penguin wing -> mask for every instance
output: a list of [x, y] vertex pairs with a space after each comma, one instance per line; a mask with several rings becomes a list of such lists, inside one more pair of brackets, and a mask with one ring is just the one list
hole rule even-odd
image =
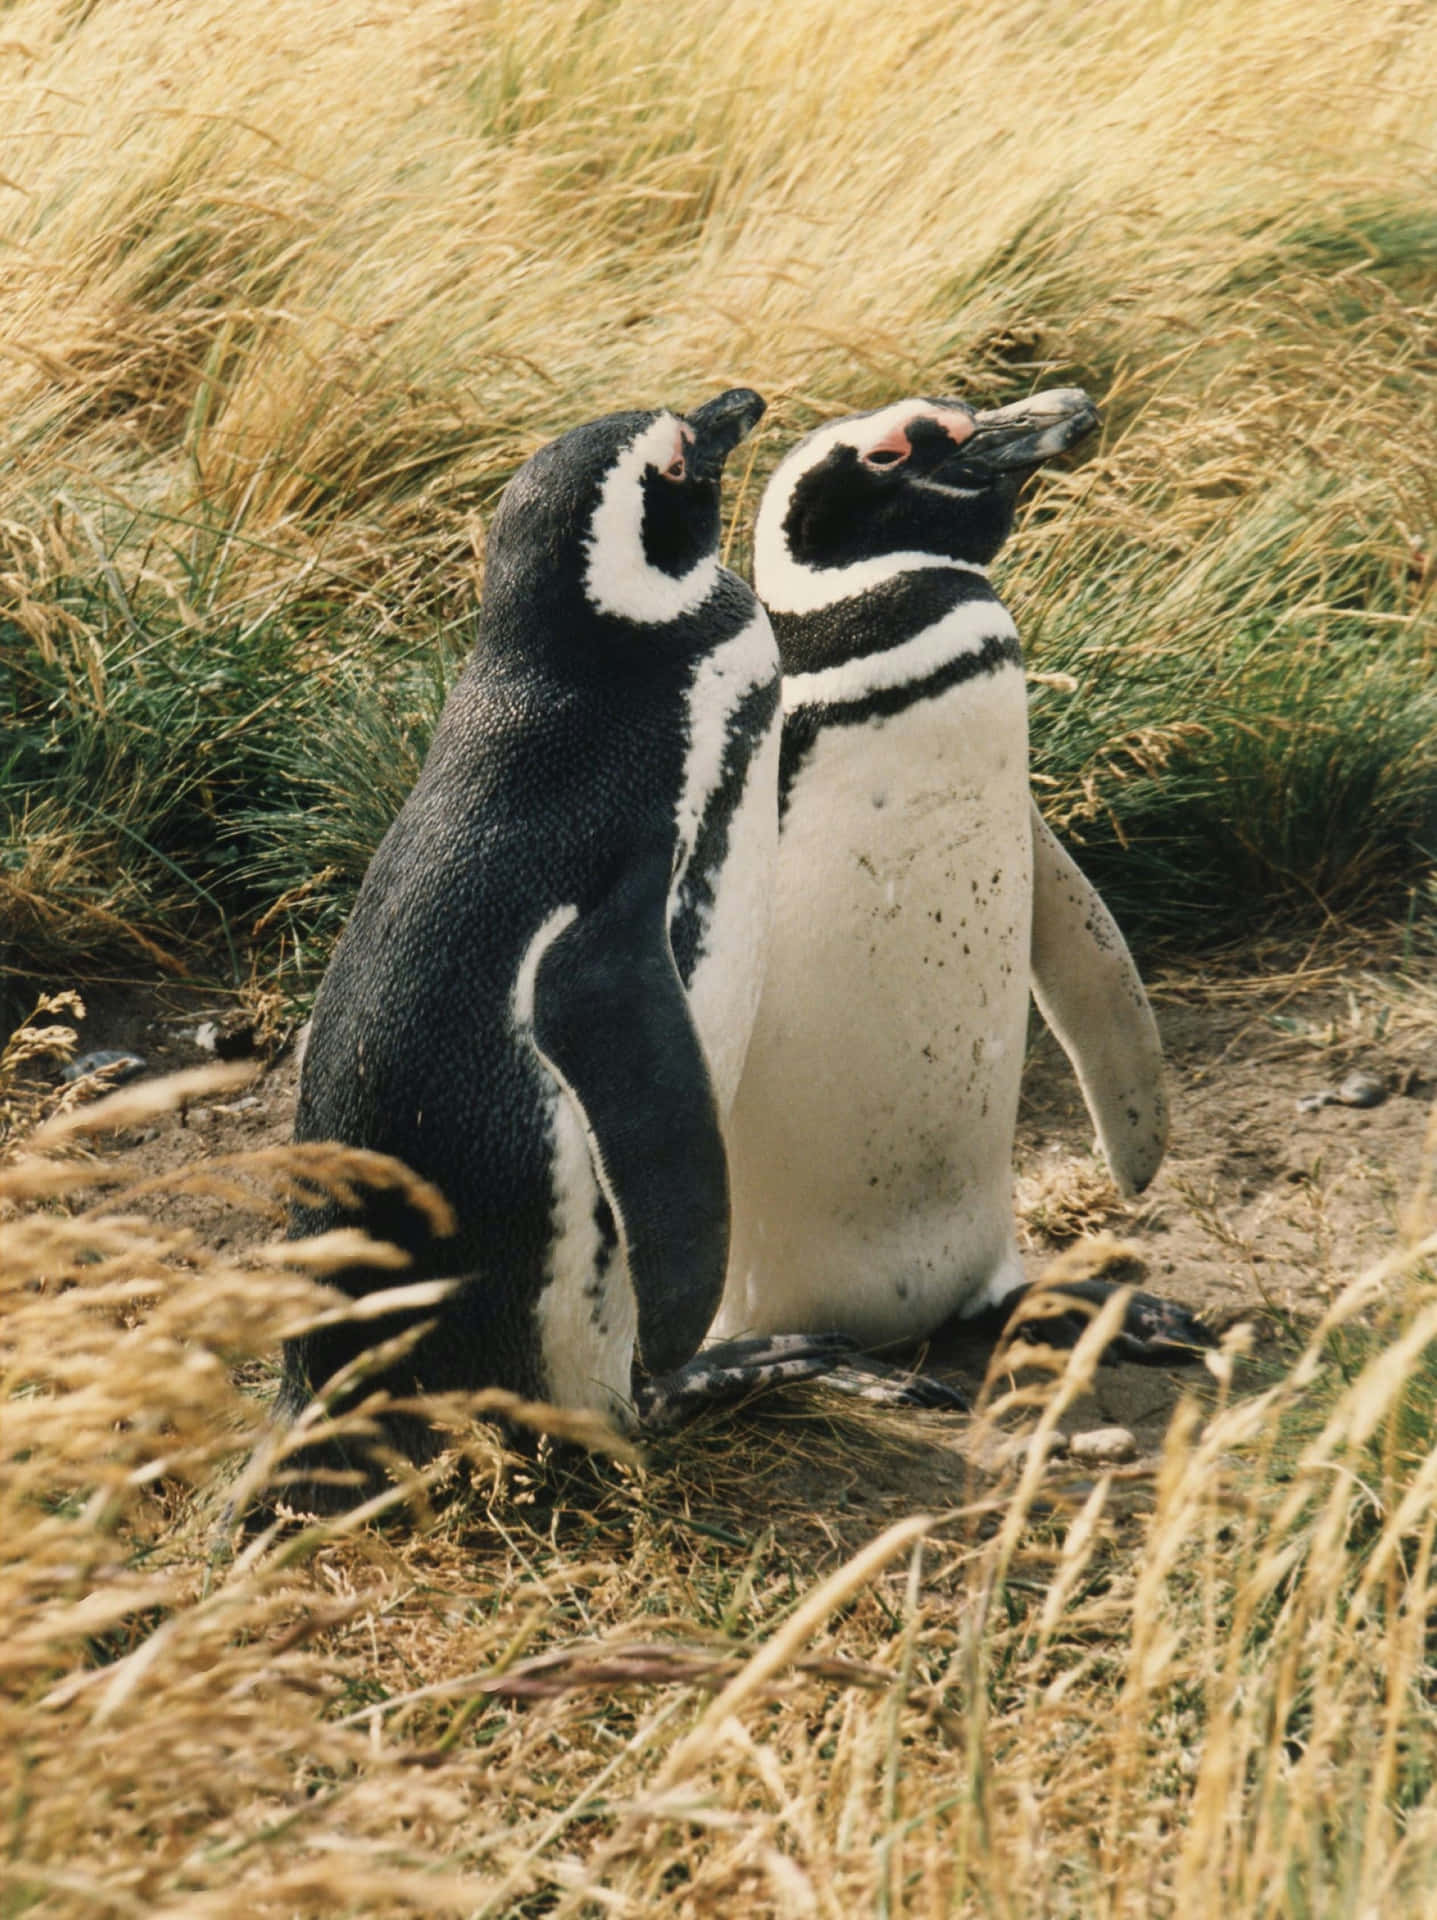
[[544, 951], [534, 979], [533, 1032], [538, 1051], [581, 1108], [597, 1179], [615, 1215], [635, 1293], [639, 1354], [650, 1373], [668, 1372], [693, 1356], [708, 1330], [722, 1295], [728, 1253], [729, 1209], [727, 1166], [715, 1093], [669, 944], [667, 917], [671, 863], [667, 850], [632, 867], [598, 906], [578, 916]]
[[1032, 805], [1033, 889], [1031, 956], [1034, 996], [1044, 1019], [1062, 1045], [1076, 1073], [1111, 1172], [1124, 1194], [1140, 1192], [1157, 1172], [1167, 1143], [1168, 1120], [1161, 1047], [1154, 1017], [1135, 964], [1111, 913]]

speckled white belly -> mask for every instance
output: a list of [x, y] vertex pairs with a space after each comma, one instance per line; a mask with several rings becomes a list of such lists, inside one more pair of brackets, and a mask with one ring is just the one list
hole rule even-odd
[[713, 1333], [836, 1328], [869, 1342], [920, 1337], [953, 1312], [1005, 1294], [1021, 1277], [1012, 1212], [1011, 1157], [1028, 1013], [1032, 868], [1023, 669], [1008, 665], [877, 723], [825, 729], [796, 775], [781, 836], [773, 939], [759, 1011], [728, 1131], [734, 1214], [728, 1285]]

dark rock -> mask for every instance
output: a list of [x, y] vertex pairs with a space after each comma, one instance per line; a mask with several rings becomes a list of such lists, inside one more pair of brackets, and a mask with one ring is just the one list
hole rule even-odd
[[102, 1076], [93, 1091], [97, 1094], [109, 1091], [144, 1074], [149, 1068], [143, 1056], [126, 1050], [100, 1049], [79, 1056], [65, 1066], [61, 1077], [66, 1084], [73, 1084], [94, 1076]]

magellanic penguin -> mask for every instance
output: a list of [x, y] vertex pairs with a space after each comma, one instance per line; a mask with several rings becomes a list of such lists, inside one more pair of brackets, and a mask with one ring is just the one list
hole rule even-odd
[[[409, 1277], [458, 1279], [433, 1326], [402, 1361], [365, 1382], [397, 1394], [497, 1386], [563, 1406], [630, 1418], [634, 1352], [654, 1375], [682, 1366], [701, 1344], [723, 1291], [730, 1211], [721, 1119], [734, 1094], [761, 985], [777, 842], [778, 656], [767, 617], [748, 586], [718, 563], [720, 475], [726, 455], [763, 413], [760, 396], [739, 388], [683, 416], [668, 411], [619, 413], [573, 430], [535, 454], [509, 484], [490, 529], [477, 644], [445, 707], [419, 780], [374, 857], [318, 995], [302, 1068], [295, 1139], [346, 1143], [395, 1156], [439, 1187], [458, 1215], [458, 1233], [442, 1240], [395, 1194], [368, 1192], [358, 1223], [412, 1255]], [[280, 1409], [293, 1417], [332, 1373], [404, 1323], [331, 1326], [288, 1345]], [[309, 1234], [356, 1218], [336, 1204], [297, 1211], [291, 1231]], [[394, 1272], [354, 1266], [336, 1282], [355, 1296], [395, 1284]], [[386, 1440], [421, 1457], [433, 1439], [419, 1423], [391, 1418]]]
[[[783, 1327], [839, 1329], [867, 1346], [916, 1340], [949, 1319], [1012, 1303], [1024, 1280], [1014, 1224], [1012, 1157], [1030, 989], [1075, 1067], [1112, 1172], [1125, 1194], [1143, 1189], [1159, 1166], [1168, 1132], [1159, 1036], [1139, 977], [1112, 916], [1040, 818], [1029, 792], [1025, 671], [1017, 633], [986, 572], [1010, 529], [1023, 477], [1095, 426], [1097, 411], [1083, 391], [1062, 388], [986, 414], [957, 401], [913, 399], [823, 426], [786, 455], [764, 493], [755, 530], [754, 579], [777, 633], [784, 667], [780, 850], [773, 941], [763, 994], [729, 1131], [733, 1218], [730, 1266], [715, 1336]], [[1124, 1346], [1163, 1355], [1211, 1340], [1182, 1309], [1139, 1295], [1127, 1313]]]

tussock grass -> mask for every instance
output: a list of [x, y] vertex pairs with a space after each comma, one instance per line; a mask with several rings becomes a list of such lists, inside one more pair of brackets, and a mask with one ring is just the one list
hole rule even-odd
[[1437, 1447], [1411, 1411], [1437, 1342], [1437, 1116], [1402, 1248], [1341, 1292], [1308, 1343], [1260, 1394], [1234, 1394], [1241, 1339], [1230, 1340], [1206, 1392], [1179, 1407], [1157, 1468], [1081, 1477], [1042, 1463], [1041, 1441], [1087, 1384], [1105, 1325], [1016, 1387], [997, 1363], [977, 1423], [1030, 1426], [1039, 1442], [996, 1477], [973, 1468], [956, 1507], [913, 1513], [890, 1454], [952, 1437], [940, 1416], [893, 1428], [801, 1399], [667, 1438], [650, 1452], [513, 1458], [456, 1403], [445, 1408], [457, 1451], [346, 1520], [243, 1536], [220, 1521], [226, 1485], [284, 1470], [250, 1381], [275, 1334], [327, 1310], [325, 1244], [210, 1248], [173, 1223], [174, 1193], [199, 1185], [267, 1218], [291, 1181], [353, 1177], [361, 1168], [270, 1151], [139, 1184], [124, 1163], [125, 1131], [189, 1088], [148, 1086], [13, 1132], [0, 1173], [0, 1341], [7, 1409], [0, 1449], [0, 1756], [8, 1826], [0, 1904], [11, 1915], [790, 1913], [794, 1915], [1428, 1913], [1437, 1870], [1432, 1648]]
[[[913, 391], [965, 391], [992, 403], [1059, 380], [1085, 382], [1105, 406], [1103, 445], [1084, 467], [1042, 482], [1005, 573], [1036, 666], [1079, 682], [1035, 700], [1035, 764], [1052, 808], [1139, 938], [1205, 939], [1273, 915], [1399, 911], [1437, 843], [1433, 745], [1434, 413], [1433, 20], [1401, 0], [1237, 7], [1228, 0], [991, 12], [901, 0], [870, 15], [824, 0], [787, 7], [526, 0], [521, 7], [192, 0], [182, 11], [16, 0], [0, 53], [0, 421], [0, 704], [0, 966], [42, 974], [131, 934], [169, 951], [226, 923], [237, 947], [284, 932], [287, 965], [310, 975], [419, 738], [407, 726], [379, 784], [356, 768], [352, 742], [391, 739], [393, 675], [407, 702], [406, 657], [461, 655], [488, 511], [513, 468], [551, 434], [618, 404], [686, 403], [742, 379], [773, 402], [748, 468], [732, 476], [737, 558], [761, 481], [792, 435], [822, 417]], [[319, 858], [308, 859], [300, 817], [319, 803]]]
[[[1283, 420], [1252, 358], [1217, 372], [1194, 399], [1157, 402], [1129, 436], [1126, 474], [1102, 459], [1071, 478], [1068, 511], [1030, 528], [1029, 555], [1054, 543], [1031, 587], [1033, 653], [1043, 666], [1077, 680], [1078, 692], [1037, 689], [1038, 784], [1053, 815], [1072, 832], [1130, 922], [1149, 932], [1176, 931], [1212, 914], [1233, 930], [1284, 907], [1368, 911], [1437, 846], [1437, 713], [1433, 706], [1430, 536], [1437, 496], [1413, 434], [1431, 431], [1434, 386], [1420, 375], [1425, 350], [1408, 311], [1362, 275], [1344, 328], [1331, 329], [1332, 282], [1306, 277], [1291, 293], [1282, 369], [1307, 401], [1300, 424]], [[1082, 576], [1071, 571], [1069, 542], [1091, 518], [1097, 566]], [[1261, 315], [1247, 299], [1237, 315], [1239, 331], [1260, 333]]]
[[[203, 941], [240, 978], [257, 948], [292, 986], [313, 978], [368, 853], [409, 781], [464, 645], [489, 509], [513, 468], [551, 434], [618, 404], [687, 403], [740, 380], [768, 394], [772, 412], [731, 489], [736, 560], [764, 477], [793, 433], [908, 390], [1002, 399], [1072, 379], [1097, 393], [1107, 421], [1096, 453], [1038, 486], [1003, 571], [1032, 658], [1038, 790], [1135, 933], [1190, 944], [1277, 916], [1433, 911], [1434, 792], [1434, 19], [1400, 0], [1057, 7], [617, 4], [192, 0], [182, 9], [14, 0], [0, 48], [0, 975], [57, 978], [118, 950], [176, 964]], [[694, 1428], [649, 1450], [509, 1457], [469, 1406], [445, 1405], [453, 1453], [347, 1521], [244, 1537], [220, 1524], [225, 1501], [285, 1472], [263, 1395], [276, 1339], [336, 1304], [321, 1283], [335, 1247], [265, 1246], [293, 1181], [344, 1178], [346, 1163], [268, 1153], [144, 1183], [123, 1160], [151, 1092], [81, 1111], [25, 1078], [73, 1009], [55, 1000], [0, 1058], [0, 1797], [0, 1913], [18, 1915], [566, 1914], [1410, 1914], [1437, 1911], [1433, 1677], [1437, 1132], [1398, 1254], [1339, 1292], [1305, 1348], [1240, 1398], [1237, 1346], [1174, 1422], [1157, 1473], [962, 1468], [956, 1503], [916, 1514], [895, 1464], [950, 1443], [943, 1421], [888, 1428], [810, 1396]], [[1050, 1428], [1088, 1379], [1097, 1332], [1060, 1372], [991, 1377], [982, 1423]], [[206, 1245], [181, 1225], [186, 1181], [256, 1222], [245, 1251]], [[1054, 1225], [1091, 1225], [1103, 1194], [1038, 1194]]]

